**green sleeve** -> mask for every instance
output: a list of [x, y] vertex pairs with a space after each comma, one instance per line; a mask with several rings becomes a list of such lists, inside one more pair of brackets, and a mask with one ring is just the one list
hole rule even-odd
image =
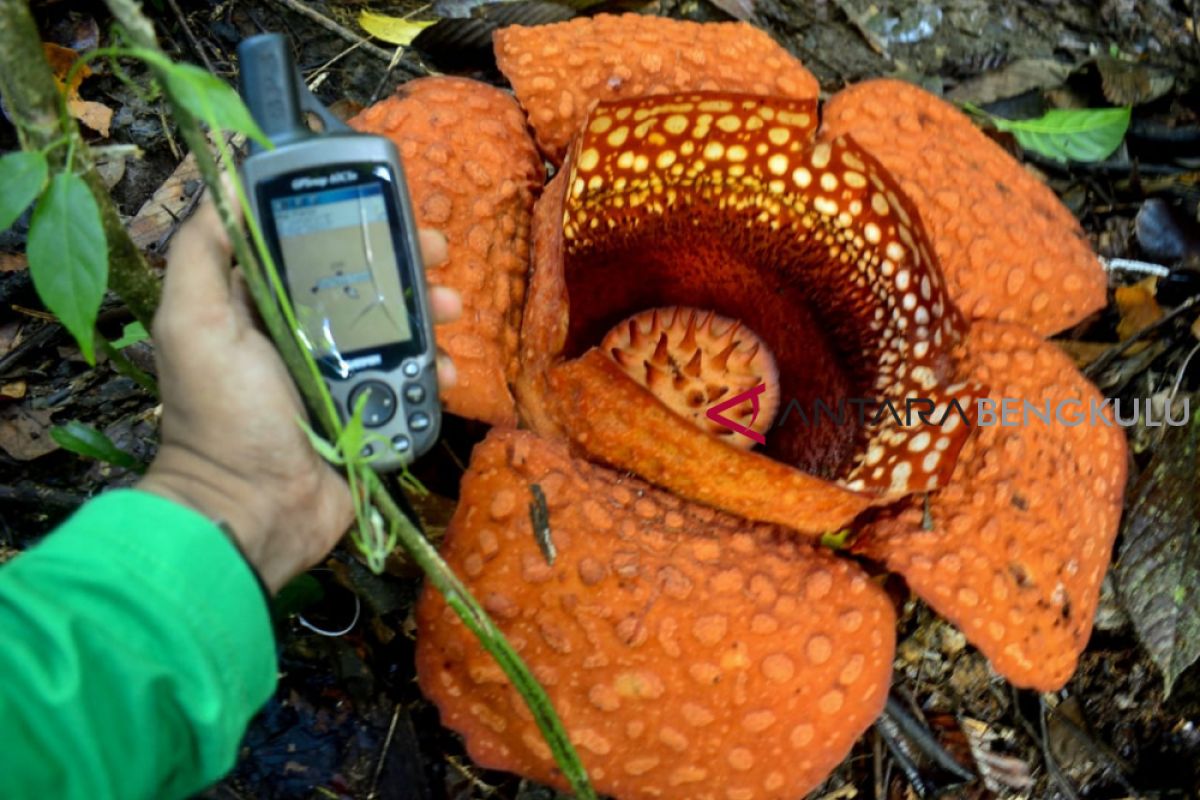
[[4, 797], [49, 799], [172, 798], [188, 796], [216, 780], [233, 765], [247, 722], [274, 691], [276, 676], [274, 642], [266, 603], [252, 570], [216, 524], [197, 513], [158, 496], [134, 490], [115, 490], [92, 500], [45, 540], [0, 568], [0, 792]]

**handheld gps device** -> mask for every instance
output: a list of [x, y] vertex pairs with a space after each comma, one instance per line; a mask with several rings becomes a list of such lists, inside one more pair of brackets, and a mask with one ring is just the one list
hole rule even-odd
[[[321, 105], [302, 82], [283, 35], [267, 34], [246, 39], [239, 47], [241, 93], [253, 117], [275, 147], [268, 150], [253, 143], [241, 170], [252, 210], [276, 264], [306, 340], [344, 420], [363, 402], [363, 421], [374, 442], [366, 447], [374, 468], [388, 469], [407, 464], [430, 448], [439, 434], [441, 415], [436, 379], [435, 344], [417, 233], [398, 152], [389, 139], [353, 132]], [[318, 115], [325, 128], [319, 135], [306, 125], [305, 111]]]

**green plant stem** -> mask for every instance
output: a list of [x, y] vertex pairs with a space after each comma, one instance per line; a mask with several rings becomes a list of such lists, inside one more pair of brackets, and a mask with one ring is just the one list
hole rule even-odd
[[400, 510], [376, 472], [367, 471], [366, 480], [371, 500], [385, 517], [399, 521], [398, 533], [401, 543], [443, 598], [496, 661], [525, 701], [556, 761], [578, 800], [594, 800], [596, 795], [576, 750], [566, 733], [545, 691], [487, 613], [440, 556], [437, 551]]
[[[149, 327], [160, 296], [160, 281], [131, 239], [102, 179], [95, 169], [93, 157], [74, 120], [60, 113], [60, 94], [44, 54], [36, 26], [25, 0], [0, 0], [0, 53], [4, 53], [4, 67], [0, 71], [0, 93], [25, 150], [45, 150], [53, 169], [70, 169], [81, 175], [98, 204], [108, 246], [110, 287], [137, 318]], [[59, 147], [65, 137], [66, 151]]]
[[156, 397], [158, 396], [158, 387], [154, 378], [136, 366], [118, 349], [112, 346], [112, 343], [97, 332], [95, 338], [99, 349], [105, 354], [116, 371], [120, 374], [134, 381]]
[[[577, 754], [545, 692], [526, 665], [479, 604], [394, 501], [376, 473], [368, 468], [359, 473], [370, 499], [391, 530], [395, 528], [403, 545], [431, 582], [505, 672], [527, 704], [566, 779], [580, 800], [595, 800], [596, 796]], [[264, 268], [239, 223], [221, 182], [220, 171], [198, 122], [167, 92], [168, 100], [184, 140], [195, 155], [199, 171], [212, 192], [216, 208], [230, 239], [268, 332], [279, 349], [304, 398], [317, 415], [319, 425], [335, 440], [342, 427], [310, 352], [298, 344], [298, 326], [287, 304], [278, 302], [284, 295], [277, 270]], [[132, 44], [165, 60], [151, 25], [134, 0], [106, 0], [107, 6], [119, 23], [124, 26]], [[269, 260], [269, 255], [253, 219], [246, 220], [259, 251]], [[161, 64], [150, 62], [164, 88], [169, 86]], [[224, 149], [223, 139], [217, 135], [218, 146]]]

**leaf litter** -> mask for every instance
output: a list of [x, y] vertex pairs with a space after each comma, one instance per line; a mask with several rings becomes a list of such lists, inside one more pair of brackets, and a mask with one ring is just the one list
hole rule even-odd
[[[662, 13], [699, 19], [750, 18], [767, 27], [816, 71], [829, 91], [855, 79], [904, 71], [924, 84], [985, 107], [1028, 93], [1039, 102], [1033, 118], [1060, 103], [1091, 109], [1132, 105], [1130, 131], [1113, 155], [1091, 151], [1099, 160], [1062, 162], [1013, 145], [1078, 212], [1102, 257], [1151, 261], [1168, 272], [1154, 281], [1117, 269], [1111, 274], [1117, 302], [1059, 341], [1088, 364], [1107, 356], [1100, 378], [1108, 395], [1192, 398], [1200, 388], [1200, 357], [1190, 359], [1200, 307], [1170, 316], [1200, 290], [1193, 278], [1197, 208], [1196, 164], [1177, 161], [1139, 126], [1151, 117], [1185, 133], [1198, 120], [1186, 101], [1195, 92], [1194, 35], [1178, 8], [1146, 0], [1099, 4], [856, 2], [810, 4], [764, 0], [692, 2], [655, 7]], [[1042, 732], [1040, 698], [1010, 691], [977, 652], [892, 580], [888, 588], [904, 603], [895, 682], [937, 744], [981, 776], [946, 796], [1047, 798], [1066, 795], [1050, 763], [1079, 797], [1131, 797], [1118, 773], [1144, 798], [1180, 797], [1200, 783], [1200, 677], [1187, 643], [1200, 639], [1188, 621], [1198, 579], [1186, 560], [1164, 558], [1188, 541], [1187, 497], [1196, 495], [1195, 448], [1176, 430], [1143, 423], [1135, 427], [1135, 480], [1120, 548], [1111, 622], [1097, 632], [1073, 683], [1047, 710]], [[472, 765], [413, 687], [409, 610], [417, 587], [412, 578], [388, 579], [397, 595], [351, 633], [331, 641], [283, 620], [283, 686], [252, 730], [235, 774], [207, 795], [211, 797], [358, 797], [549, 798], [555, 793]], [[152, 445], [139, 439], [155, 401], [141, 393], [119, 394], [109, 367], [58, 358], [62, 336], [30, 347], [25, 331], [0, 350], [0, 385], [25, 387], [23, 397], [0, 396], [0, 437], [25, 454], [53, 444], [48, 428], [75, 417], [103, 432], [124, 431], [118, 446], [149, 458]], [[387, 61], [349, 45], [276, 0], [251, 2], [183, 12], [224, 79], [234, 74], [231, 52], [237, 38], [264, 26], [292, 30], [307, 76], [324, 75], [323, 100], [365, 103], [397, 82], [386, 78]], [[160, 250], [199, 197], [193, 173], [170, 154], [154, 103], [132, 95], [111, 76], [97, 73], [81, 88], [97, 102], [116, 97], [110, 138], [143, 146], [114, 185], [130, 218], [138, 211], [139, 246]], [[368, 4], [366, 11], [433, 22], [412, 40], [417, 52], [425, 37], [439, 67], [461, 40], [433, 37], [452, 15], [473, 26], [472, 62], [453, 68], [488, 75], [491, 31], [503, 23], [561, 18], [619, 7], [617, 3], [530, 4], [439, 0], [432, 12], [418, 3]], [[913, 786], [887, 749], [870, 734], [816, 797], [915, 797]], [[25, 461], [0, 456], [0, 491], [30, 483], [87, 494], [110, 480], [70, 453], [51, 452]], [[434, 451], [418, 476], [435, 491], [419, 510], [435, 536], [451, 514], [459, 467], [482, 431], [451, 422], [445, 452]], [[18, 331], [10, 304], [34, 306], [25, 270], [0, 274], [0, 330]], [[3, 521], [26, 543], [54, 522], [31, 503], [4, 508]], [[338, 580], [374, 598], [379, 588], [338, 554]], [[363, 8], [313, 6], [353, 29]], [[913, 751], [919, 779], [937, 785], [930, 757]], [[398, 707], [417, 736], [387, 736]], [[129, 319], [101, 322], [110, 338], [118, 338]], [[178, 31], [171, 12], [155, 11], [166, 32]], [[1059, 155], [1077, 155], [1080, 144], [1069, 133]], [[200, 61], [180, 37], [175, 57]], [[14, 137], [0, 128], [0, 152], [12, 149]], [[0, 240], [3, 249], [21, 250], [20, 236]], [[1138, 574], [1139, 559], [1163, 565]], [[398, 773], [420, 776], [407, 785], [394, 782]], [[1162, 617], [1168, 621], [1146, 633], [1147, 622]], [[95, 25], [78, 24], [84, 43]]]

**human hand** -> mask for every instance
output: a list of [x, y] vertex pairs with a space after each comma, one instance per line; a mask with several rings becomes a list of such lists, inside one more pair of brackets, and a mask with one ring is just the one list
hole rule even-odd
[[[297, 574], [326, 557], [353, 519], [351, 496], [344, 478], [316, 454], [297, 420], [306, 417], [299, 393], [270, 339], [257, 327], [254, 307], [241, 274], [231, 268], [231, 246], [210, 199], [179, 229], [170, 248], [162, 299], [152, 326], [163, 411], [160, 450], [138, 488], [172, 499], [229, 525], [243, 550], [272, 595]], [[461, 314], [461, 301], [456, 290], [432, 286], [430, 297], [435, 323], [451, 322]], [[425, 264], [433, 267], [447, 259], [447, 243], [439, 231], [420, 230], [420, 244]], [[439, 352], [437, 377], [442, 386], [453, 386], [456, 378], [453, 363]]]

